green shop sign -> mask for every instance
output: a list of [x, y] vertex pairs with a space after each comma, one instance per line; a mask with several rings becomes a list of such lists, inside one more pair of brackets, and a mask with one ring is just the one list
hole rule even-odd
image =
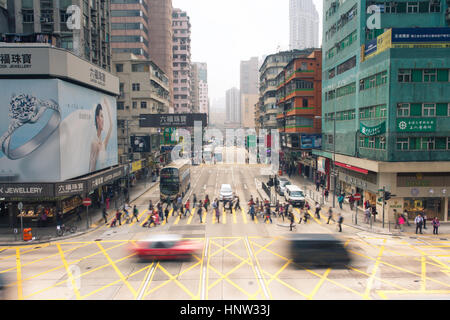
[[436, 119], [434, 118], [399, 118], [401, 119], [397, 119], [397, 130], [400, 132], [432, 132], [436, 131]]
[[386, 132], [386, 122], [382, 122], [382, 123], [376, 126], [371, 127], [367, 126], [362, 123], [360, 123], [360, 131], [362, 135], [369, 136], [373, 136], [382, 134]]

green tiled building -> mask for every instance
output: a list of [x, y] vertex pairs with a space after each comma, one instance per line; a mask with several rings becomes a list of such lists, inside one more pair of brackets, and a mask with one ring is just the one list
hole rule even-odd
[[322, 125], [322, 149], [314, 152], [325, 165], [321, 166], [327, 185], [333, 190], [334, 184], [330, 174], [334, 158], [337, 175], [336, 190], [348, 194], [357, 192], [363, 194], [363, 201], [368, 200], [382, 209], [382, 202], [378, 201], [380, 189], [384, 188], [397, 196], [386, 203], [386, 217], [393, 221], [393, 208], [400, 212], [407, 209], [412, 219], [417, 212], [425, 211], [429, 217], [436, 215], [442, 220], [448, 220], [450, 184], [450, 1], [439, 0], [423, 1], [387, 1], [325, 0], [324, 4], [323, 27]]

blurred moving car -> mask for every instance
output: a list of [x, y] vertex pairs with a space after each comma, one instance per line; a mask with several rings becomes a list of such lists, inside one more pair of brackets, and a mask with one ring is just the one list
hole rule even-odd
[[286, 185], [285, 190], [285, 200], [294, 206], [299, 205], [297, 206], [303, 207], [305, 204], [305, 196], [303, 190], [298, 187], [299, 186], [293, 185]]
[[303, 265], [325, 267], [347, 267], [351, 262], [351, 257], [340, 239], [331, 234], [291, 234], [286, 236], [289, 242], [289, 249], [291, 258], [294, 262]]
[[233, 194], [232, 190], [231, 185], [227, 184], [222, 184], [220, 190], [219, 200], [221, 201], [228, 200], [233, 200]]
[[202, 250], [203, 246], [199, 241], [183, 240], [180, 235], [162, 234], [155, 235], [144, 240], [136, 242], [136, 246], [131, 246], [130, 250], [135, 253], [141, 259], [155, 259], [159, 260], [166, 259], [186, 259], [191, 258], [192, 254]]
[[276, 189], [276, 190], [279, 194], [279, 195], [283, 196], [287, 185], [291, 185], [291, 183], [287, 178], [281, 177], [279, 178], [277, 178]]

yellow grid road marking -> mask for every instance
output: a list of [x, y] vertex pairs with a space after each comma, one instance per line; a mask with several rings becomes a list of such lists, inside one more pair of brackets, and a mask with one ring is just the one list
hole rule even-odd
[[22, 278], [21, 269], [20, 249], [21, 248], [16, 248], [16, 262], [17, 274], [18, 292], [18, 300], [22, 300], [23, 298]]
[[195, 215], [196, 208], [193, 208], [191, 211], [190, 217], [189, 218], [187, 222], [188, 225], [192, 223], [191, 222], [193, 218]]
[[66, 270], [68, 276], [72, 285], [72, 289], [73, 289], [78, 300], [82, 299], [79, 291], [76, 285], [75, 280], [73, 276], [71, 271], [69, 269], [69, 265], [66, 260], [63, 252], [61, 248], [60, 244], [57, 244], [57, 247], [61, 257], [61, 259]]
[[225, 212], [224, 208], [222, 208], [222, 218], [223, 216], [222, 220], [222, 224], [226, 224], [226, 210]]
[[309, 296], [308, 299], [312, 300], [316, 294], [327, 278], [327, 277], [331, 270], [331, 268], [328, 268], [323, 275], [318, 283]]
[[237, 218], [236, 213], [234, 207], [232, 210], [233, 223], [236, 224], [237, 224]]
[[245, 224], [247, 224], [247, 219], [246, 215], [247, 213], [242, 209], [240, 209], [241, 213], [244, 223]]

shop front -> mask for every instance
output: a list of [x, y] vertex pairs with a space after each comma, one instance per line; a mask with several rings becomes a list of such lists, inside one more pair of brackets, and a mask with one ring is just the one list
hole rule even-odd
[[358, 201], [358, 205], [362, 206], [365, 201], [368, 200], [371, 206], [376, 206], [377, 202], [378, 187], [377, 184], [377, 173], [366, 170], [360, 168], [345, 166], [347, 167], [340, 166], [336, 163], [338, 170], [338, 178], [339, 182], [338, 185], [337, 194], [343, 194], [346, 196], [353, 195], [357, 193], [361, 194], [361, 200]]

